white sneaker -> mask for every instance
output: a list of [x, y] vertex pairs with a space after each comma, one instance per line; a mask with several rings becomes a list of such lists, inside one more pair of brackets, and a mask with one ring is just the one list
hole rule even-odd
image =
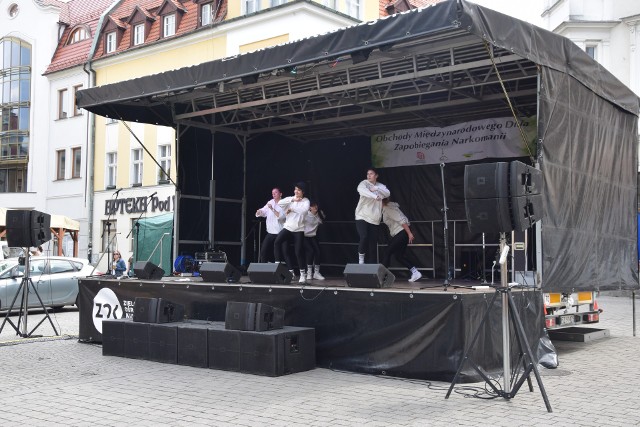
[[292, 279], [292, 281], [296, 279], [295, 272], [294, 270], [289, 270], [292, 276], [291, 281]]
[[412, 273], [411, 277], [407, 280], [410, 282], [414, 282], [418, 280], [422, 277], [422, 275], [419, 271], [415, 271], [417, 272]]
[[325, 280], [325, 277], [321, 275], [319, 271], [316, 270], [313, 275], [313, 279], [320, 280]]
[[305, 274], [303, 273], [302, 272], [299, 280], [299, 283], [303, 284], [307, 282], [306, 281]]

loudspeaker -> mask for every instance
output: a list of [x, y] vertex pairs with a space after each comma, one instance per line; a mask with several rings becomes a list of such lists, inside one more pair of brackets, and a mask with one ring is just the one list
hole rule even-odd
[[509, 189], [509, 163], [505, 162], [499, 162], [495, 163], [488, 163], [469, 165], [465, 166], [464, 179], [464, 195], [465, 199], [484, 199], [507, 198]]
[[465, 199], [465, 205], [466, 217], [470, 231], [473, 233], [492, 232], [509, 231], [513, 229], [509, 204], [509, 198], [503, 198], [479, 199]]
[[133, 320], [134, 322], [157, 323], [158, 319], [158, 298], [148, 298], [136, 297], [134, 301], [134, 307]]
[[259, 284], [290, 284], [293, 276], [284, 263], [250, 263], [248, 270], [248, 274], [252, 283]]
[[8, 210], [6, 213], [6, 234], [8, 246], [23, 247], [36, 247], [50, 240], [51, 238], [50, 222], [51, 218], [49, 214], [44, 213], [34, 210]]
[[513, 197], [517, 197], [527, 195], [535, 195], [542, 194], [543, 184], [543, 179], [541, 171], [529, 165], [527, 165], [519, 161], [514, 161], [510, 163], [510, 195]]
[[240, 280], [241, 272], [232, 265], [228, 263], [204, 262], [199, 266], [199, 272], [205, 282], [230, 283], [236, 283]]
[[126, 322], [124, 326], [124, 356], [129, 358], [142, 359], [149, 359], [149, 323]]
[[225, 328], [231, 330], [241, 330], [246, 331], [255, 330], [256, 303], [238, 302], [229, 301], [227, 303], [225, 317]]
[[157, 307], [157, 322], [162, 323], [179, 322], [183, 320], [185, 310], [184, 305], [175, 303], [163, 298], [158, 298]]
[[522, 231], [532, 226], [536, 222], [542, 218], [543, 212], [543, 202], [541, 194], [535, 194], [526, 196], [514, 197], [512, 199], [513, 230]]
[[113, 356], [124, 357], [125, 355], [124, 345], [125, 341], [125, 323], [132, 321], [128, 319], [106, 319], [102, 321], [102, 352], [103, 356]]
[[209, 355], [209, 367], [211, 368], [271, 376], [276, 376], [309, 370], [315, 368], [315, 331], [311, 328], [285, 327], [283, 329], [261, 332], [224, 330], [220, 328], [210, 327], [208, 331]]
[[165, 271], [163, 269], [148, 261], [137, 261], [134, 265], [134, 271], [135, 275], [138, 279], [155, 280], [159, 280], [165, 275]]
[[344, 274], [348, 287], [369, 288], [380, 288], [389, 287], [395, 282], [395, 276], [385, 267], [381, 264], [347, 264], [343, 274]]
[[173, 324], [150, 324], [148, 329], [149, 343], [149, 360], [159, 362], [177, 364], [177, 325]]
[[258, 303], [256, 304], [255, 323], [255, 331], [259, 332], [277, 329], [282, 329], [284, 325], [285, 310], [265, 304]]
[[185, 322], [177, 324], [177, 334], [178, 340], [177, 363], [180, 365], [184, 365], [196, 367], [208, 367], [208, 322], [199, 323]]

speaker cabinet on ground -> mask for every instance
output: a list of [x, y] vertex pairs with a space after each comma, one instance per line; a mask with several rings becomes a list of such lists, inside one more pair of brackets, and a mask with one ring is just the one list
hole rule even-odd
[[125, 352], [124, 348], [125, 344], [125, 323], [131, 322], [131, 319], [110, 319], [102, 321], [102, 354], [105, 356], [112, 356], [125, 357]]
[[177, 364], [177, 324], [162, 324], [149, 324], [149, 360], [159, 362]]
[[247, 271], [251, 282], [257, 284], [290, 284], [293, 276], [285, 264], [277, 263], [251, 263]]
[[163, 298], [158, 298], [157, 307], [157, 322], [160, 323], [181, 322], [184, 318], [184, 312], [185, 310], [184, 305], [175, 303]]
[[136, 322], [157, 323], [158, 298], [150, 298], [136, 297], [134, 301], [134, 308], [133, 321]]
[[125, 357], [139, 359], [149, 359], [149, 323], [126, 322], [124, 326], [124, 335], [125, 339], [124, 352]]
[[241, 275], [240, 271], [232, 265], [228, 263], [209, 262], [205, 262], [200, 265], [199, 272], [205, 282], [228, 283], [235, 283], [239, 282]]
[[381, 264], [347, 264], [344, 273], [345, 279], [349, 287], [368, 288], [382, 288], [389, 287], [395, 282], [395, 276], [385, 267]]
[[229, 301], [227, 303], [225, 317], [225, 328], [231, 330], [239, 330], [248, 331], [255, 330], [256, 303], [236, 302]]
[[163, 269], [148, 261], [137, 261], [134, 265], [134, 271], [135, 275], [138, 279], [151, 280], [159, 280], [165, 275], [165, 271]]
[[15, 247], [36, 247], [50, 240], [51, 238], [50, 222], [51, 218], [49, 214], [33, 210], [8, 210], [6, 213], [6, 236], [8, 246]]
[[315, 365], [315, 331], [311, 328], [285, 327], [283, 329], [261, 332], [227, 330], [213, 327], [209, 327], [209, 368], [218, 369], [270, 376], [278, 376], [313, 369]]
[[177, 324], [177, 336], [178, 340], [177, 363], [180, 365], [185, 365], [195, 367], [208, 367], [208, 345], [207, 341], [208, 337], [207, 329], [209, 324], [208, 322], [200, 322], [192, 321]]
[[285, 310], [262, 303], [256, 303], [255, 328], [256, 332], [259, 332], [277, 329], [282, 329], [284, 325]]

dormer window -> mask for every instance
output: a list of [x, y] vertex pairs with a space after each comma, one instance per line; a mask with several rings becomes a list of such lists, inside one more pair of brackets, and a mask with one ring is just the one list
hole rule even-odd
[[115, 30], [114, 32], [107, 33], [105, 39], [105, 49], [106, 53], [111, 53], [115, 52], [117, 44], [116, 43], [116, 39], [117, 39]]
[[67, 44], [71, 44], [79, 42], [88, 38], [89, 38], [89, 31], [84, 27], [79, 27], [75, 29], [74, 29], [69, 37], [68, 42]]
[[244, 0], [243, 3], [244, 10], [244, 14], [248, 14], [256, 12], [260, 10], [260, 0]]
[[133, 36], [133, 44], [136, 46], [144, 43], [145, 37], [145, 25], [143, 24], [139, 24], [134, 27]]
[[163, 37], [167, 37], [172, 36], [176, 33], [176, 17], [175, 13], [173, 14], [167, 15], [163, 17]]

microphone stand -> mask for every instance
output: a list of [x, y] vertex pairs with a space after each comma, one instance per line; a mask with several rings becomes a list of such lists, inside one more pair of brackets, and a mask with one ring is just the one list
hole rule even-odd
[[448, 285], [449, 287], [451, 277], [450, 276], [449, 240], [448, 225], [448, 208], [446, 198], [444, 172], [445, 162], [440, 163], [441, 175], [442, 188], [443, 200], [443, 221], [444, 225], [443, 232], [444, 239], [445, 261], [446, 273], [444, 283], [444, 291], [447, 291]]
[[[134, 226], [136, 230], [135, 237], [135, 254], [134, 263], [139, 260], [139, 228], [140, 226], [139, 221], [144, 214], [148, 211], [143, 209], [138, 217], [135, 221]], [[133, 231], [133, 226], [127, 235], [125, 239], [128, 239]], [[148, 200], [152, 198], [158, 193], [154, 192], [152, 195], [148, 196]], [[148, 208], [148, 201], [145, 207]]]

